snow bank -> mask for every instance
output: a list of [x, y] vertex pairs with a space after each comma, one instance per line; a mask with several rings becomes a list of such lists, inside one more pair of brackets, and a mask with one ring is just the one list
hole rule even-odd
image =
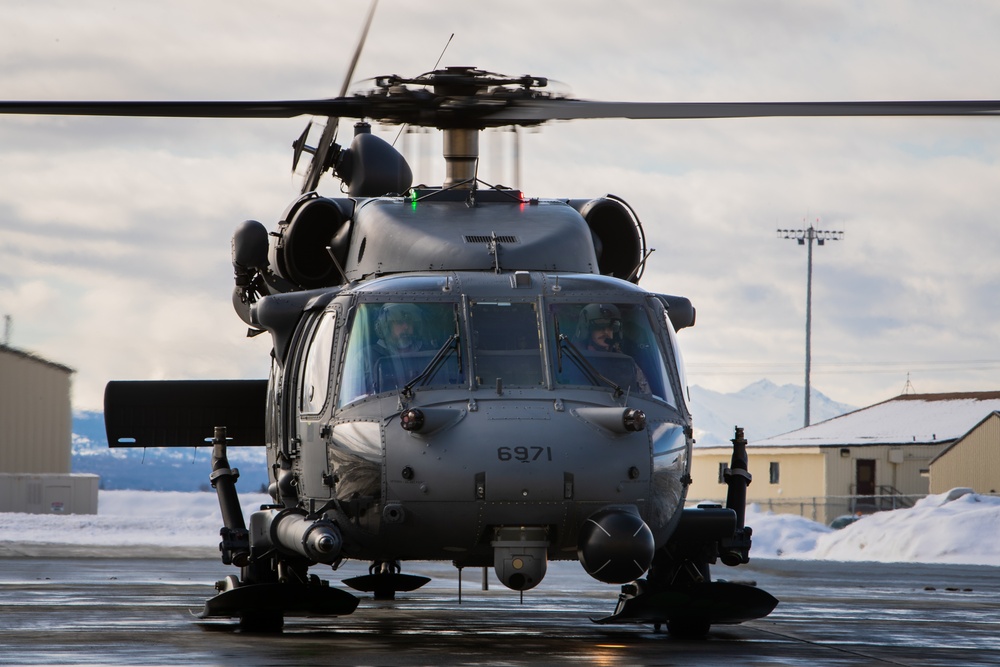
[[996, 536], [1000, 530], [1000, 497], [977, 495], [969, 489], [956, 489], [947, 493], [929, 496], [917, 502], [913, 508], [882, 512], [866, 516], [840, 530], [835, 530], [798, 516], [759, 512], [755, 506], [748, 508], [747, 522], [753, 529], [752, 557], [811, 560], [944, 563], [974, 564], [1000, 566], [1000, 550], [996, 546]]
[[961, 494], [938, 494], [918, 501], [913, 508], [869, 515], [841, 530], [828, 533], [817, 538], [815, 547], [801, 557], [845, 561], [922, 562], [1000, 565], [1000, 551], [997, 547], [997, 536], [1000, 532], [1000, 498], [970, 493]]
[[758, 505], [750, 505], [747, 511], [745, 523], [753, 528], [751, 558], [773, 558], [788, 557], [791, 553], [799, 557], [812, 551], [821, 536], [834, 532], [831, 528], [797, 515], [787, 514], [775, 514], [771, 512], [760, 512]]

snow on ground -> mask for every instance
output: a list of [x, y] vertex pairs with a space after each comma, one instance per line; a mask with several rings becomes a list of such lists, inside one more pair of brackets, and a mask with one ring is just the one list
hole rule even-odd
[[[753, 559], [816, 559], [855, 561], [957, 563], [1000, 566], [1000, 549], [995, 536], [1000, 532], [1000, 498], [956, 491], [924, 498], [912, 508], [874, 514], [837, 531], [796, 515], [763, 513], [752, 506], [747, 511], [747, 524], [753, 527]], [[0, 514], [0, 545], [65, 545], [113, 548], [123, 546], [174, 547], [196, 547], [216, 552], [222, 518], [214, 492], [191, 492], [100, 491], [98, 515], [58, 515]], [[241, 500], [245, 517], [270, 500], [267, 495], [242, 493]]]
[[747, 514], [747, 524], [753, 527], [752, 557], [853, 561], [948, 563], [976, 564], [1000, 566], [1000, 549], [996, 536], [1000, 530], [1000, 498], [975, 494], [967, 489], [955, 489], [947, 493], [929, 496], [917, 502], [913, 508], [882, 512], [866, 516], [840, 530], [834, 530], [799, 516], [761, 513], [751, 506]]
[[[98, 497], [98, 513], [94, 515], [77, 515], [0, 513], [0, 543], [88, 545], [112, 547], [138, 545], [181, 547], [202, 547], [217, 549], [222, 518], [215, 492], [160, 492], [117, 490], [100, 490]], [[239, 496], [245, 518], [263, 503], [272, 502], [268, 494], [244, 493]]]

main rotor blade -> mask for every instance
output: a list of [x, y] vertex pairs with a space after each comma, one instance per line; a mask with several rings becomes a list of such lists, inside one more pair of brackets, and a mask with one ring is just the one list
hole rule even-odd
[[696, 119], [764, 117], [835, 117], [858, 116], [959, 116], [1000, 114], [1000, 100], [946, 101], [867, 101], [845, 102], [760, 102], [738, 103], [714, 102], [695, 103], [673, 102], [611, 102], [550, 98], [552, 99], [516, 100], [502, 110], [485, 115], [481, 118], [489, 124], [526, 124], [557, 120], [612, 118], [643, 119]]
[[[303, 194], [316, 190], [320, 179], [326, 169], [327, 161], [331, 150], [335, 142], [340, 120], [339, 116], [330, 116], [321, 136], [307, 170], [301, 190]], [[341, 86], [339, 98], [345, 97], [364, 46], [379, 0], [373, 0], [362, 31]]]
[[275, 101], [16, 101], [0, 102], [0, 114], [147, 117], [213, 118], [289, 118], [303, 115], [364, 117], [365, 105], [363, 100], [357, 98], [335, 99]]
[[28, 101], [0, 102], [0, 114], [22, 114], [216, 118], [289, 118], [302, 115], [363, 118], [392, 123], [431, 127], [458, 127], [479, 128], [509, 125], [536, 125], [551, 120], [614, 118], [641, 119], [692, 119], [770, 117], [917, 116], [1000, 116], [1000, 100], [807, 102], [752, 102], [748, 103], [710, 102], [608, 102], [559, 98], [525, 99], [500, 99], [404, 93], [345, 97], [311, 100], [267, 101], [109, 101], [90, 102], [70, 101]]
[[350, 62], [339, 93], [339, 97], [344, 97], [347, 93], [348, 89], [361, 54], [363, 50], [374, 16], [377, 6], [379, 0], [373, 0], [357, 45], [353, 54]]

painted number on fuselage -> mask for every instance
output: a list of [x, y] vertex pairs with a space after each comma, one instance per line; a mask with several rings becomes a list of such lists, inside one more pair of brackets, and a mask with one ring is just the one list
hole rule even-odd
[[498, 459], [501, 461], [516, 461], [527, 463], [538, 461], [553, 461], [551, 447], [531, 446], [532, 447], [523, 446], [509, 447], [505, 446], [498, 448]]

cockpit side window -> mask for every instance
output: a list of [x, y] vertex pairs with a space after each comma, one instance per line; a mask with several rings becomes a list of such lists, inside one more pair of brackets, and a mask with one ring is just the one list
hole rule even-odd
[[320, 412], [326, 403], [330, 381], [330, 372], [336, 321], [336, 314], [333, 310], [324, 313], [315, 328], [302, 367], [300, 389], [300, 411], [304, 414], [315, 414]]
[[342, 407], [367, 396], [401, 389], [414, 380], [424, 385], [458, 384], [464, 380], [460, 363], [460, 344], [456, 304], [443, 302], [369, 302], [357, 304], [351, 324], [341, 379], [338, 405]]
[[544, 383], [537, 304], [532, 302], [476, 302], [472, 304], [470, 314], [475, 371], [477, 386], [492, 385], [500, 380], [504, 386], [538, 386]]
[[666, 367], [666, 362], [646, 308], [642, 304], [593, 302], [589, 303], [551, 303], [549, 322], [555, 361], [554, 377], [558, 385], [601, 385], [607, 383], [601, 376], [633, 395], [652, 395], [676, 407], [676, 402]]
[[664, 311], [663, 321], [663, 325], [668, 335], [668, 339], [671, 347], [676, 366], [681, 397], [681, 400], [688, 404], [690, 390], [687, 381], [686, 372], [682, 354], [677, 339], [677, 334], [672, 323]]

